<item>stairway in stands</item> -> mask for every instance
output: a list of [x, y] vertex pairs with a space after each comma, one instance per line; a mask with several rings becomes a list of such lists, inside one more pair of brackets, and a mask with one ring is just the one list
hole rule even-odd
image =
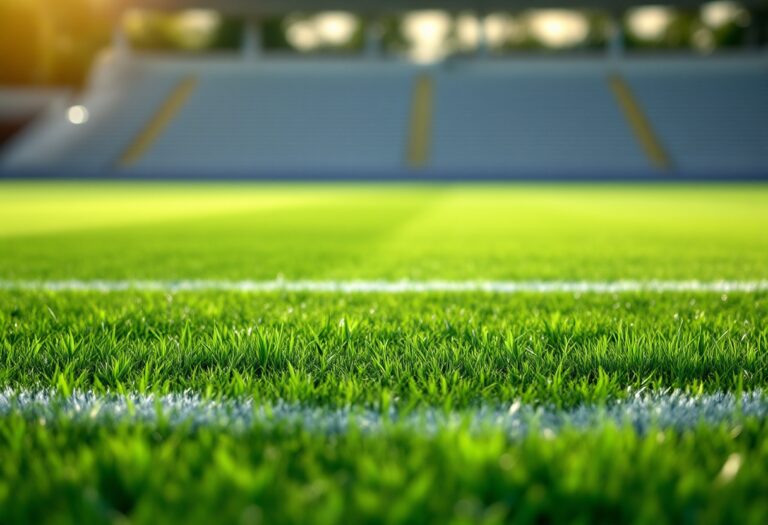
[[89, 89], [75, 102], [87, 108], [91, 119], [79, 126], [67, 121], [65, 108], [53, 108], [19, 137], [1, 161], [4, 167], [54, 169], [78, 173], [168, 174], [216, 177], [234, 174], [261, 176], [302, 175], [306, 178], [343, 175], [351, 178], [385, 174], [402, 177], [417, 172], [472, 178], [473, 174], [530, 177], [654, 176], [681, 173], [768, 173], [768, 62], [763, 59], [669, 59], [608, 61], [604, 59], [506, 60], [456, 60], [426, 68], [396, 61], [342, 60], [268, 60], [248, 62], [232, 58], [187, 59], [133, 56], [98, 66]]

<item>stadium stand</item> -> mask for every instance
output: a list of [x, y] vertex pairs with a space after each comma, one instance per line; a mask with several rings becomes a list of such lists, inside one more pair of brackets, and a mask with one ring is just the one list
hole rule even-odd
[[205, 171], [225, 165], [235, 170], [305, 170], [310, 166], [319, 169], [396, 169], [401, 166], [403, 129], [407, 117], [412, 71], [408, 68], [361, 64], [355, 68], [348, 65], [279, 63], [271, 67], [241, 67], [205, 68], [197, 77], [197, 86], [180, 114], [168, 127], [166, 132], [140, 162], [139, 166], [154, 169], [180, 168], [178, 158]]
[[[590, 178], [657, 177], [661, 175], [762, 178], [768, 176], [768, 54], [739, 54], [727, 57], [668, 57], [640, 58], [606, 53], [588, 57], [530, 58], [492, 58], [482, 55], [450, 59], [425, 67], [399, 60], [368, 56], [313, 59], [256, 54], [190, 58], [123, 51], [113, 53], [95, 66], [89, 88], [70, 104], [88, 111], [87, 122], [73, 122], [63, 106], [46, 112], [5, 148], [0, 163], [5, 172], [63, 171], [80, 176], [196, 176], [388, 178], [422, 176], [516, 178]], [[233, 9], [240, 0], [229, 1]]]
[[610, 70], [602, 60], [576, 63], [566, 61], [509, 63], [503, 62], [472, 63], [440, 74], [437, 83], [433, 165], [439, 169], [510, 171], [515, 173], [536, 172], [551, 172], [581, 174], [591, 171], [642, 171], [648, 168], [647, 162], [611, 93], [607, 79]]
[[[168, 95], [174, 84], [175, 77], [174, 73], [146, 67], [133, 61], [103, 61], [95, 70], [92, 81], [84, 94], [74, 99], [68, 104], [52, 107], [20, 134], [7, 148], [3, 159], [6, 166], [38, 168], [55, 167], [65, 171], [70, 170], [92, 172], [109, 169], [152, 117], [157, 108]], [[78, 104], [87, 109], [89, 116], [88, 121], [76, 126], [68, 119], [68, 108], [69, 104]]]
[[670, 149], [678, 170], [692, 172], [713, 171], [768, 172], [768, 63], [732, 58], [727, 60], [690, 61], [672, 60], [634, 63], [629, 62], [625, 69], [625, 75], [631, 83], [638, 99], [652, 121], [661, 141]]

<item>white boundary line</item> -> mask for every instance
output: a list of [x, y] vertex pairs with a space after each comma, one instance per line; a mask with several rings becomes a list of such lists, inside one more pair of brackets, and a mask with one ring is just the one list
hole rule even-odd
[[371, 433], [396, 428], [429, 434], [440, 430], [460, 427], [476, 431], [491, 430], [501, 431], [511, 437], [523, 437], [535, 432], [552, 435], [564, 430], [586, 431], [611, 425], [628, 426], [641, 434], [653, 429], [687, 430], [701, 425], [736, 424], [749, 418], [763, 420], [768, 419], [768, 398], [760, 391], [740, 394], [722, 393], [694, 396], [677, 391], [635, 394], [623, 400], [615, 400], [603, 405], [584, 405], [568, 410], [514, 403], [510, 405], [482, 405], [461, 411], [447, 411], [437, 408], [429, 407], [402, 414], [395, 408], [383, 411], [360, 407], [331, 408], [280, 402], [259, 405], [248, 399], [206, 400], [195, 394], [188, 393], [159, 396], [136, 394], [122, 395], [114, 394], [100, 395], [89, 392], [76, 392], [69, 396], [62, 396], [52, 391], [0, 391], [0, 417], [19, 415], [44, 423], [62, 418], [73, 422], [100, 424], [114, 422], [122, 423], [186, 425], [192, 428], [209, 427], [240, 431], [255, 427], [264, 428], [295, 426], [311, 431], [340, 434], [354, 428]]
[[12, 291], [79, 292], [100, 292], [104, 293], [128, 291], [153, 292], [206, 292], [211, 291], [257, 293], [282, 292], [361, 294], [372, 293], [392, 294], [423, 293], [456, 293], [479, 292], [505, 294], [589, 293], [594, 294], [609, 294], [643, 292], [674, 293], [691, 292], [714, 293], [729, 293], [733, 292], [750, 293], [768, 291], [768, 280], [726, 280], [710, 281], [688, 280], [549, 281], [539, 280], [515, 281], [471, 280], [401, 280], [395, 281], [379, 280], [249, 280], [0, 280], [0, 290]]

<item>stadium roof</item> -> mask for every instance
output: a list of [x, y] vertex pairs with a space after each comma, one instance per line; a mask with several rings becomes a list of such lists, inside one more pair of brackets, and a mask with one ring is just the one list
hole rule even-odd
[[[278, 14], [299, 11], [317, 11], [340, 10], [367, 13], [407, 11], [422, 9], [441, 9], [453, 11], [463, 10], [476, 11], [512, 11], [536, 8], [596, 8], [608, 10], [620, 10], [641, 5], [660, 4], [691, 8], [698, 7], [708, 2], [701, 0], [466, 0], [122, 0], [125, 7], [139, 7], [159, 9], [213, 8], [224, 12], [245, 13]], [[768, 0], [741, 0], [742, 5], [753, 7], [768, 7]]]

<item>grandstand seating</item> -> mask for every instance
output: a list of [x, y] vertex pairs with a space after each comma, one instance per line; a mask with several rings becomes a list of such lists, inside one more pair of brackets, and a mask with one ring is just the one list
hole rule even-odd
[[136, 64], [121, 65], [110, 71], [96, 71], [94, 82], [82, 97], [72, 102], [84, 104], [90, 112], [90, 119], [87, 124], [76, 126], [70, 124], [66, 117], [66, 105], [54, 105], [36, 122], [11, 144], [4, 158], [7, 166], [23, 168], [52, 167], [63, 170], [105, 171], [112, 167], [125, 149], [151, 118], [158, 107], [168, 95], [177, 81], [178, 73], [160, 69], [140, 67]]
[[[346, 173], [363, 177], [368, 173], [407, 173], [415, 167], [408, 159], [409, 141], [413, 141], [415, 104], [427, 104], [428, 125], [419, 127], [427, 160], [419, 167], [430, 173], [490, 173], [531, 176], [653, 173], [655, 168], [627, 109], [619, 103], [608, 79], [620, 75], [637, 103], [635, 114], [645, 113], [647, 133], [655, 133], [674, 170], [683, 173], [768, 173], [768, 65], [764, 58], [722, 59], [627, 59], [615, 62], [603, 58], [536, 60], [475, 59], [450, 61], [426, 69], [396, 61], [362, 59], [309, 60], [271, 59], [250, 62], [231, 58], [130, 57], [99, 65], [90, 87], [78, 102], [90, 108], [91, 120], [81, 127], [68, 124], [61, 109], [47, 114], [22, 135], [0, 160], [8, 168], [51, 167], [94, 172], [199, 173], [302, 173], [307, 176]], [[195, 79], [194, 89], [161, 124], [127, 163], [126, 155], [184, 79]], [[417, 78], [430, 78], [429, 100], [415, 97]]]
[[198, 86], [185, 107], [142, 161], [142, 165], [160, 169], [177, 168], [181, 159], [196, 169], [209, 170], [224, 166], [236, 170], [252, 170], [363, 169], [367, 168], [396, 169], [402, 165], [404, 127], [407, 120], [412, 71], [402, 68], [367, 68], [367, 72], [349, 68], [327, 71], [285, 65], [271, 68], [233, 69], [216, 72], [202, 72]]
[[727, 61], [668, 61], [636, 62], [625, 67], [624, 73], [631, 83], [639, 102], [649, 116], [661, 140], [672, 153], [677, 170], [690, 172], [720, 171], [738, 171], [743, 172], [768, 171], [768, 64], [731, 58]]
[[433, 162], [437, 169], [478, 169], [519, 172], [551, 172], [581, 174], [592, 171], [647, 171], [648, 164], [608, 87], [605, 65], [600, 63], [574, 64], [560, 62], [539, 64], [529, 63], [511, 65], [491, 62], [448, 71], [439, 75], [435, 119], [434, 149]]
[[112, 166], [132, 141], [141, 131], [178, 82], [178, 75], [158, 73], [143, 76], [127, 86], [119, 86], [115, 105], [105, 105], [104, 112], [94, 116], [99, 120], [92, 122], [92, 132], [85, 134], [81, 140], [76, 141], [61, 159], [62, 165], [66, 166], [102, 169]]

